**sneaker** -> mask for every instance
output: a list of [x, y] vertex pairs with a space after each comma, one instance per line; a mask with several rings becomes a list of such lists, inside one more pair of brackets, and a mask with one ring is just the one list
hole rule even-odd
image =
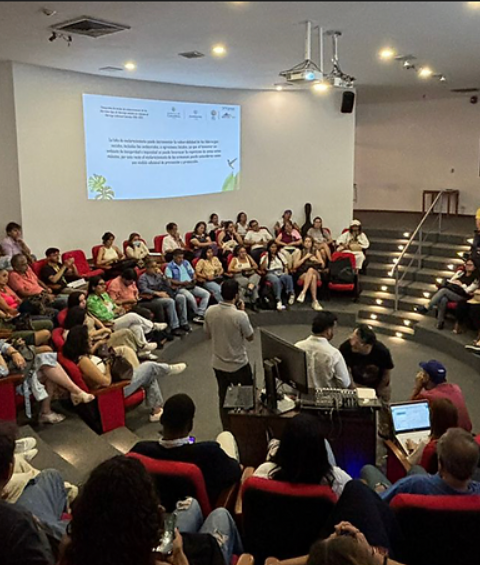
[[199, 315], [193, 318], [193, 323], [201, 325], [205, 324], [204, 323], [204, 317]]
[[192, 329], [189, 324], [185, 324], [181, 326], [180, 329], [187, 333], [189, 333], [193, 330]]
[[72, 393], [70, 394], [70, 398], [74, 406], [75, 406], [81, 403], [87, 403], [92, 402], [95, 398], [95, 396], [84, 391], [79, 392], [81, 393], [76, 394]]
[[304, 303], [305, 299], [305, 295], [304, 293], [300, 293], [300, 294], [297, 298], [297, 302], [300, 303]]
[[178, 337], [182, 337], [184, 334], [185, 336], [185, 331], [189, 331], [190, 330], [185, 330], [179, 327], [172, 330], [172, 335]]
[[422, 314], [424, 315], [428, 313], [428, 309], [424, 306], [419, 306], [414, 308], [414, 311], [420, 314]]
[[68, 513], [71, 514], [71, 505], [76, 498], [77, 498], [79, 490], [77, 486], [65, 481], [64, 484], [67, 496], [67, 505], [66, 503]]
[[290, 295], [288, 299], [288, 305], [293, 305], [295, 301], [295, 294], [293, 293], [291, 294]]
[[153, 325], [153, 330], [156, 331], [162, 331], [167, 329], [168, 328], [168, 324], [166, 323], [158, 323], [154, 322]]
[[65, 416], [62, 415], [54, 412], [51, 412], [47, 414], [40, 414], [39, 417], [38, 422], [41, 424], [56, 424], [61, 422], [65, 420]]
[[28, 462], [32, 460], [38, 453], [38, 449], [32, 449], [21, 453], [20, 455]]
[[180, 363], [176, 364], [169, 365], [170, 370], [169, 375], [176, 375], [181, 373], [186, 369], [187, 365], [184, 363]]
[[163, 413], [163, 408], [161, 408], [159, 412], [152, 414], [150, 414], [149, 419], [149, 421], [153, 423], [155, 422], [159, 422], [161, 417]]
[[140, 360], [149, 360], [154, 361], [158, 360], [158, 357], [154, 354], [150, 352], [146, 351], [136, 354]]
[[149, 352], [153, 351], [157, 349], [158, 349], [158, 344], [155, 342], [150, 342], [152, 343], [147, 343], [142, 349], [142, 351]]
[[437, 327], [438, 330], [443, 330], [444, 328], [444, 322], [438, 322], [436, 327]]
[[285, 307], [282, 303], [282, 301], [278, 301], [276, 307], [276, 308], [278, 311], [282, 311], [286, 308]]
[[479, 344], [473, 343], [475, 344], [471, 344], [465, 345], [465, 349], [474, 353], [480, 354], [480, 344]]
[[324, 309], [318, 301], [314, 301], [312, 304], [312, 308], [316, 311], [321, 311]]
[[174, 341], [174, 339], [175, 339], [173, 334], [172, 331], [165, 331], [163, 333], [165, 337], [168, 342]]
[[36, 439], [32, 437], [25, 437], [27, 438], [23, 438], [16, 440], [15, 445], [15, 453], [18, 454], [24, 453], [24, 452], [32, 450], [36, 447], [37, 443]]

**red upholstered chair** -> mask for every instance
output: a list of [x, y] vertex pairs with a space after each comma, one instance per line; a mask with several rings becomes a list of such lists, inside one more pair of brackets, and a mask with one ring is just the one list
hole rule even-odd
[[480, 530], [480, 495], [474, 495], [423, 495], [399, 494], [391, 501], [390, 506], [394, 511], [405, 537], [405, 555], [401, 556], [400, 560], [411, 565], [478, 565], [479, 561], [478, 544], [478, 534]]
[[96, 245], [92, 247], [92, 256], [94, 265], [97, 266], [97, 260], [100, 249], [104, 245]]
[[164, 238], [169, 234], [162, 234], [164, 235], [159, 235], [154, 237], [154, 248], [155, 252], [159, 253], [163, 253], [162, 247]]
[[151, 458], [135, 453], [130, 453], [126, 456], [138, 459], [142, 462], [148, 472], [153, 476], [158, 494], [162, 503], [169, 512], [174, 510], [176, 502], [188, 496], [192, 496], [198, 501], [205, 519], [212, 510], [212, 506], [209, 500], [202, 472], [196, 465], [189, 463], [169, 461], [163, 461]]
[[68, 308], [63, 308], [65, 309], [61, 310], [57, 316], [57, 320], [59, 325], [63, 328], [64, 328], [64, 325], [66, 317], [68, 312]]
[[98, 433], [105, 433], [114, 429], [125, 426], [125, 409], [136, 406], [142, 403], [145, 395], [143, 389], [139, 390], [127, 398], [124, 397], [123, 388], [128, 385], [128, 381], [121, 381], [104, 388], [90, 390], [83, 378], [81, 371], [74, 362], [64, 357], [61, 351], [64, 343], [63, 336], [63, 328], [55, 328], [52, 333], [52, 340], [57, 352], [58, 361], [75, 384], [81, 389], [94, 395], [96, 400], [87, 404], [81, 404], [76, 407], [77, 411], [90, 427]]
[[23, 375], [10, 375], [0, 379], [0, 420], [15, 422], [17, 417], [17, 410], [23, 403], [23, 396], [16, 394], [16, 387], [21, 384], [24, 378]]
[[62, 255], [62, 262], [69, 258], [74, 258], [76, 267], [80, 277], [87, 279], [94, 276], [101, 276], [105, 273], [103, 269], [94, 269], [89, 265], [84, 252], [78, 249], [65, 252]]
[[[329, 290], [333, 291], [344, 292], [352, 292], [357, 293], [357, 286], [355, 282], [348, 284], [332, 282], [328, 283]], [[350, 262], [353, 270], [355, 271], [355, 257], [352, 253], [334, 252], [330, 264], [336, 261], [341, 260], [348, 259]]]
[[241, 523], [243, 527], [242, 537], [246, 552], [253, 554], [256, 562], [262, 563], [269, 556], [274, 555], [280, 559], [285, 559], [308, 554], [311, 545], [319, 536], [320, 532], [336, 502], [337, 498], [329, 486], [294, 484], [250, 476], [243, 484], [241, 494]]
[[394, 483], [402, 478], [406, 476], [411, 467], [411, 466], [402, 450], [398, 446], [397, 444], [390, 440], [384, 440], [384, 444], [387, 450], [386, 471], [386, 475], [390, 482]]
[[185, 233], [185, 245], [187, 249], [192, 249], [191, 244], [191, 242], [190, 244], [193, 234], [193, 232], [191, 231]]
[[46, 263], [47, 263], [47, 259], [46, 258], [44, 259], [38, 260], [32, 263], [31, 267], [34, 272], [39, 279], [40, 277], [41, 270]]

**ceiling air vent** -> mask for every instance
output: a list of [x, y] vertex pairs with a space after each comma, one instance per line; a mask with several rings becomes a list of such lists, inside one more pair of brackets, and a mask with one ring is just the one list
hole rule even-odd
[[109, 72], [123, 72], [124, 70], [124, 68], [111, 66], [106, 66], [98, 69], [100, 70], [98, 71]]
[[69, 21], [51, 26], [51, 30], [71, 34], [77, 34], [84, 35], [95, 38], [115, 33], [121, 31], [130, 29], [130, 26], [121, 25], [92, 18], [85, 16]]
[[188, 59], [194, 59], [201, 58], [205, 56], [204, 54], [198, 51], [191, 51], [189, 52], [179, 53], [179, 56], [181, 56]]
[[479, 89], [474, 87], [470, 88], [462, 88], [452, 89], [449, 91], [456, 93], [463, 93], [467, 94], [472, 93], [479, 92]]

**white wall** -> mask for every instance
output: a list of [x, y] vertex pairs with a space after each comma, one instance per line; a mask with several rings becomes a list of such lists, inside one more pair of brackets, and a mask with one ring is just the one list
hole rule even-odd
[[480, 145], [480, 104], [471, 105], [468, 97], [444, 99], [370, 104], [358, 104], [357, 111], [355, 181], [357, 185], [357, 209], [422, 211], [422, 190], [435, 190], [452, 188], [460, 190], [460, 214], [473, 214], [480, 205], [479, 149]]
[[[233, 218], [238, 211], [245, 210], [250, 217], [256, 216], [261, 223], [273, 224], [285, 208], [292, 208], [300, 223], [304, 222], [303, 207], [306, 202], [312, 202], [314, 214], [321, 214], [333, 233], [339, 233], [351, 218], [353, 193], [354, 115], [340, 114], [340, 92], [333, 92], [323, 99], [308, 93], [243, 91], [179, 86], [93, 76], [25, 65], [13, 64], [23, 223], [25, 238], [38, 255], [49, 245], [60, 245], [64, 250], [78, 247], [89, 251], [106, 230], [113, 231], [121, 242], [132, 231], [138, 231], [151, 243], [154, 235], [163, 233], [167, 221], [176, 221], [183, 232], [190, 230], [196, 221], [207, 218], [211, 212], [216, 212], [224, 219]], [[82, 108], [82, 93], [87, 93], [185, 101], [240, 104], [242, 108], [242, 189], [237, 192], [185, 198], [107, 202], [89, 201], [87, 197]]]
[[14, 104], [14, 95], [12, 71], [12, 66], [10, 62], [0, 62], [0, 186], [0, 234], [3, 239], [3, 229], [9, 221], [15, 221], [21, 224], [21, 211], [19, 185], [16, 130]]

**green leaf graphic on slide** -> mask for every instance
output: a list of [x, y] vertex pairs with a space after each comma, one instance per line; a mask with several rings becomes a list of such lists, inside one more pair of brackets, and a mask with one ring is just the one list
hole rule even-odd
[[110, 200], [114, 199], [115, 195], [114, 191], [111, 187], [106, 184], [107, 182], [105, 176], [93, 174], [88, 180], [88, 187], [91, 193], [96, 193], [95, 200]]
[[225, 180], [222, 187], [222, 192], [227, 191], [231, 191], [236, 190], [238, 189], [239, 179], [239, 173], [235, 174], [234, 173], [230, 173]]

